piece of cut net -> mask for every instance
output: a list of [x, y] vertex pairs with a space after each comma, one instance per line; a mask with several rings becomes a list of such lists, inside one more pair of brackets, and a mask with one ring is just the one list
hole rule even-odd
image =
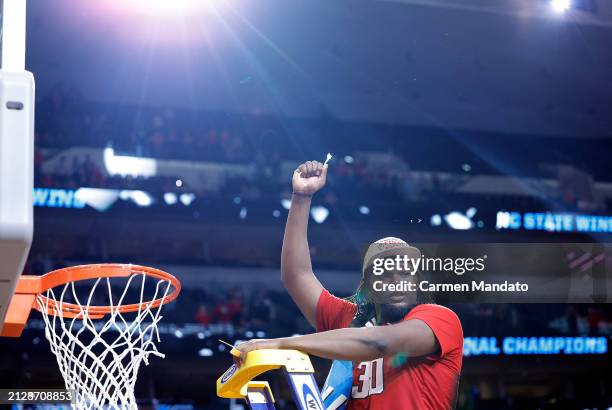
[[[45, 323], [45, 335], [50, 344], [65, 382], [66, 389], [72, 390], [76, 396], [72, 407], [78, 409], [137, 409], [134, 388], [139, 368], [142, 362], [148, 365], [149, 355], [164, 357], [157, 349], [156, 342], [160, 341], [157, 325], [161, 317], [161, 307], [172, 285], [168, 280], [149, 277], [143, 273], [135, 272], [127, 278], [100, 278], [92, 280], [88, 291], [83, 291], [83, 284], [68, 283], [56, 294], [52, 288], [44, 293], [46, 300], [39, 295], [37, 301]], [[90, 318], [87, 312], [88, 306], [109, 305], [112, 312], [100, 319]], [[135, 302], [126, 298], [128, 294], [139, 299], [140, 306], [138, 311], [122, 313], [117, 309], [122, 305]], [[62, 309], [63, 303], [73, 303], [79, 307], [80, 313], [74, 318], [65, 318]], [[111, 283], [121, 279], [126, 282], [122, 289], [113, 289]], [[157, 307], [152, 307], [152, 300], [162, 298], [162, 303]], [[113, 300], [113, 290], [121, 295], [118, 300]], [[136, 279], [141, 278], [140, 285]]]

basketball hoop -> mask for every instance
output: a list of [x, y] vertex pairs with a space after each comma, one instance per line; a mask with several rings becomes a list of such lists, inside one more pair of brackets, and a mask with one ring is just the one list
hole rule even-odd
[[[148, 364], [148, 355], [165, 356], [157, 350], [156, 343], [160, 341], [157, 325], [161, 318], [161, 306], [177, 298], [181, 288], [180, 282], [172, 275], [158, 269], [128, 264], [96, 264], [71, 267], [53, 271], [41, 276], [22, 276], [17, 286], [16, 293], [9, 307], [9, 313], [21, 323], [20, 333], [32, 307], [41, 312], [45, 323], [45, 335], [56, 358], [67, 388], [75, 393], [74, 406], [79, 409], [137, 409], [134, 388], [139, 368], [142, 363]], [[15, 328], [6, 329], [6, 323], [2, 335], [15, 336]]]

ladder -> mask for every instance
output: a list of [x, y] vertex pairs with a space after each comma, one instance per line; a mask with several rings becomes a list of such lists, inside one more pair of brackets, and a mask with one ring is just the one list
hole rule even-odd
[[[296, 405], [299, 410], [324, 410], [323, 401], [314, 377], [314, 370], [308, 355], [296, 350], [285, 350], [263, 349], [249, 352], [240, 368], [234, 364], [227, 369], [217, 381], [217, 396], [226, 398], [244, 399], [251, 410], [275, 410], [274, 398], [268, 383], [264, 381], [256, 381], [252, 379], [267, 371], [278, 369], [282, 369], [291, 388]], [[239, 350], [234, 349], [229, 353], [235, 356], [239, 356]]]

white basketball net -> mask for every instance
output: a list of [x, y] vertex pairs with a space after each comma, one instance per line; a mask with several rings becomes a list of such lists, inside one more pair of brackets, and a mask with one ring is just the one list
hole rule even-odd
[[[152, 301], [160, 297], [165, 301], [172, 284], [167, 280], [148, 277], [149, 281], [156, 281], [152, 297], [145, 295], [145, 284], [147, 277], [144, 273], [134, 272], [127, 280], [120, 297], [113, 306], [111, 281], [118, 278], [100, 278], [95, 280], [88, 293], [86, 303], [81, 304], [77, 291], [82, 289], [76, 287], [74, 282], [63, 285], [58, 299], [52, 288], [45, 292], [46, 300], [38, 295], [38, 303], [46, 326], [45, 335], [55, 355], [67, 389], [72, 390], [75, 395], [74, 408], [79, 409], [137, 409], [134, 388], [139, 368], [142, 362], [148, 365], [148, 355], [165, 356], [156, 349], [156, 342], [160, 341], [157, 327], [163, 302], [157, 307], [152, 307]], [[104, 292], [112, 312], [101, 319], [91, 319], [87, 313], [88, 307], [96, 305], [94, 294], [100, 294], [101, 288]], [[135, 290], [133, 286], [140, 286], [140, 307], [137, 312], [121, 313], [117, 308], [123, 304], [129, 289]], [[66, 298], [78, 306], [81, 314], [74, 318], [65, 318], [62, 309], [62, 304], [67, 303]], [[142, 277], [142, 283], [138, 285], [137, 277]], [[57, 302], [55, 308], [49, 300]], [[54, 314], [48, 311], [49, 307]]]

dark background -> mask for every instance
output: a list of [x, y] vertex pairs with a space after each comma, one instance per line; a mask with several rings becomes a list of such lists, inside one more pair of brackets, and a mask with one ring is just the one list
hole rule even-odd
[[[35, 186], [42, 189], [76, 190], [83, 187], [146, 192], [152, 200], [146, 207], [120, 197], [105, 211], [42, 199], [35, 209], [35, 237], [25, 273], [38, 274], [73, 264], [100, 262], [138, 263], [167, 269], [184, 282], [179, 301], [165, 307], [160, 349], [166, 356], [141, 369], [136, 395], [143, 401], [227, 410], [229, 401], [215, 398], [214, 382], [232, 362], [216, 339], [231, 341], [312, 332], [280, 284], [280, 252], [292, 171], [298, 163], [334, 153], [326, 188], [313, 199], [326, 218], [310, 221], [309, 242], [315, 270], [330, 291], [347, 297], [357, 285], [363, 249], [374, 240], [393, 235], [412, 243], [514, 242], [609, 243], [611, 229], [585, 233], [496, 228], [498, 211], [612, 215], [612, 176], [608, 159], [612, 150], [612, 10], [606, 1], [574, 1], [567, 12], [555, 12], [553, 1], [413, 1], [267, 2], [219, 1], [135, 2], [62, 0], [29, 2], [27, 66], [37, 83]], [[459, 409], [605, 409], [612, 406], [611, 355], [502, 355], [465, 357], [458, 405]], [[545, 336], [601, 336], [609, 340], [612, 330], [612, 311], [607, 304], [453, 304], [468, 337]], [[3, 387], [62, 387], [61, 377], [42, 330], [40, 314], [35, 311], [21, 339], [1, 341], [0, 382]], [[112, 147], [113, 154], [157, 160], [157, 176], [112, 175], [104, 159]], [[293, 408], [286, 384], [274, 373], [269, 377], [281, 408]], [[313, 358], [321, 385], [330, 362]], [[463, 215], [461, 229], [445, 218], [454, 212]], [[188, 205], [167, 199], [169, 194], [191, 198]]]

